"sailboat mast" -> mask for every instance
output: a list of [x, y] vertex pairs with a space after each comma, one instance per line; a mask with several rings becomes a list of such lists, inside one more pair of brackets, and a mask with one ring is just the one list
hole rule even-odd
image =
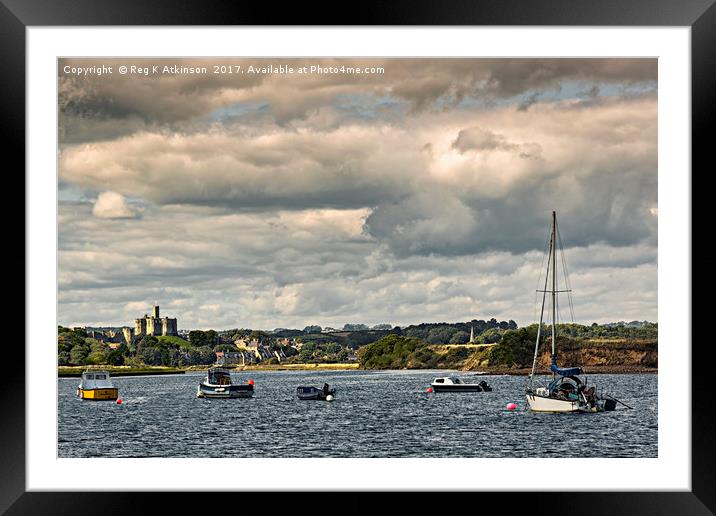
[[554, 360], [555, 354], [556, 332], [556, 211], [552, 211], [552, 240], [551, 244], [552, 252], [552, 360]]
[[541, 305], [540, 316], [535, 345], [532, 370], [530, 376], [530, 386], [532, 385], [533, 379], [535, 373], [538, 354], [541, 332], [543, 324], [543, 320], [546, 297], [547, 289], [547, 285], [549, 277], [549, 272], [552, 256], [552, 238], [550, 238], [550, 247], [547, 260], [547, 274], [545, 275], [544, 286], [541, 292], [543, 293]]

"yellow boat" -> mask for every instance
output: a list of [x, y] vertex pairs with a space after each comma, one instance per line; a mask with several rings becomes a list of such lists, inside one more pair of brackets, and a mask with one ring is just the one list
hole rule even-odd
[[109, 372], [105, 371], [91, 370], [83, 372], [81, 381], [77, 390], [77, 396], [82, 399], [95, 400], [116, 400], [118, 397], [118, 389], [112, 383]]

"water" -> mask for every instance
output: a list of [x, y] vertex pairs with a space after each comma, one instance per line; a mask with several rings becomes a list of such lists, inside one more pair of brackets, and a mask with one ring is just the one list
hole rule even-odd
[[[256, 380], [253, 399], [196, 399], [196, 388], [203, 375], [197, 374], [114, 378], [124, 403], [83, 401], [74, 396], [79, 378], [59, 379], [58, 457], [65, 457], [459, 457], [657, 457], [657, 374], [615, 375], [594, 375], [589, 379], [635, 409], [630, 411], [619, 404], [615, 412], [592, 414], [542, 414], [525, 411], [525, 376], [476, 376], [454, 372], [461, 377], [477, 381], [484, 378], [495, 390], [488, 393], [425, 393], [433, 378], [453, 372], [450, 371], [262, 371], [233, 373], [235, 381]], [[325, 381], [337, 389], [335, 402], [299, 401], [294, 390], [300, 385], [322, 386]], [[518, 403], [518, 409], [511, 412], [504, 409], [508, 402]]]

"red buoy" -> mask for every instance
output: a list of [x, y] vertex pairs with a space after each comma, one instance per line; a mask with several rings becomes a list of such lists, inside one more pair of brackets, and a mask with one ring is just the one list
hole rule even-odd
[[117, 404], [119, 405], [123, 404], [121, 403], [123, 402], [121, 398], [118, 398], [116, 401]]
[[426, 392], [431, 393], [433, 392], [433, 388], [432, 387], [428, 387], [426, 391]]
[[249, 379], [248, 382], [249, 385], [254, 385], [254, 381], [253, 379]]

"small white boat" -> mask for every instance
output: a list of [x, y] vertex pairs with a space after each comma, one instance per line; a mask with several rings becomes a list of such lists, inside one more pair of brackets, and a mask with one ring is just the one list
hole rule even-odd
[[101, 370], [88, 370], [82, 373], [81, 381], [75, 394], [82, 399], [93, 400], [116, 400], [118, 397], [118, 390], [113, 384], [109, 372]]
[[460, 379], [455, 377], [440, 377], [434, 379], [431, 385], [434, 392], [489, 392], [493, 389], [483, 380], [478, 383], [470, 383], [464, 382]]

